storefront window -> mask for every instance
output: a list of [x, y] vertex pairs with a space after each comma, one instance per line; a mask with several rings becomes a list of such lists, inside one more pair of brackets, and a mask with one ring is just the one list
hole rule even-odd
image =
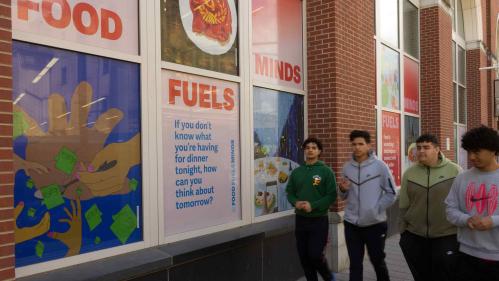
[[404, 155], [405, 155], [404, 160], [406, 169], [412, 165], [417, 162], [416, 155], [416, 140], [420, 134], [420, 129], [419, 118], [405, 115], [405, 143], [404, 148], [405, 146]]
[[392, 46], [397, 47], [399, 46], [399, 41], [398, 36], [399, 32], [398, 7], [399, 0], [386, 0], [382, 1], [379, 7], [379, 12], [380, 16], [378, 21], [380, 28], [380, 36], [383, 41], [389, 42]]
[[33, 35], [91, 46], [134, 55], [139, 54], [138, 0], [115, 0], [101, 1], [97, 0], [75, 1], [62, 0], [56, 1], [34, 1], [12, 0], [12, 29]]
[[304, 75], [303, 66], [303, 59], [302, 8], [303, 2], [300, 0], [252, 0], [252, 30], [253, 44], [252, 48], [253, 56], [254, 81], [267, 83], [296, 89], [303, 90], [303, 79]]
[[303, 154], [301, 148], [304, 138], [304, 96], [254, 87], [254, 110], [253, 114], [254, 132], [254, 168], [255, 196], [254, 200], [255, 208], [255, 216], [260, 216], [292, 209], [287, 199], [285, 190], [290, 173], [303, 162]]
[[403, 10], [404, 26], [403, 24], [404, 51], [415, 58], [419, 59], [419, 13], [417, 8], [408, 0], [403, 0]]
[[404, 60], [404, 111], [410, 113], [415, 114], [419, 114], [419, 63], [407, 57], [405, 57]]
[[400, 114], [390, 112], [382, 111], [382, 157], [383, 161], [387, 164], [394, 178], [396, 185], [400, 187], [401, 179], [401, 140], [400, 142], [401, 135], [400, 118]]
[[166, 70], [162, 70], [163, 97], [162, 104], [164, 181], [164, 232], [166, 236], [236, 221], [241, 219], [239, 163], [239, 87], [237, 83], [230, 82]]
[[212, 1], [213, 5], [208, 5], [208, 1], [202, 0], [181, 1], [171, 0], [161, 0], [161, 56], [163, 61], [215, 71], [234, 75], [238, 75], [238, 18], [236, 0]]
[[14, 104], [13, 122], [15, 181], [14, 192], [15, 216], [16, 266], [18, 267], [131, 243], [142, 240], [142, 189], [140, 119], [140, 68], [137, 64], [31, 44], [13, 41], [13, 82]]
[[382, 44], [381, 51], [381, 84], [382, 106], [386, 108], [398, 110], [400, 109], [400, 77], [399, 54], [395, 51], [383, 45]]

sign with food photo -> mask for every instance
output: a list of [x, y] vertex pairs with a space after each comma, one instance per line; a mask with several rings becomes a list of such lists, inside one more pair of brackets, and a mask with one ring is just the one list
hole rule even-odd
[[237, 75], [237, 42], [238, 20], [235, 0], [167, 0], [161, 2], [161, 14], [162, 60], [166, 61], [230, 74]]
[[285, 190], [290, 173], [303, 162], [303, 154], [300, 147], [304, 137], [304, 101], [303, 96], [284, 92], [255, 87], [254, 92], [254, 191], [254, 203], [255, 217], [293, 209], [288, 201]]

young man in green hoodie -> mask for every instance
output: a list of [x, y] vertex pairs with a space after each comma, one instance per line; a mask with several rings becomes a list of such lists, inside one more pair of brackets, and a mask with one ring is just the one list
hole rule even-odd
[[292, 171], [286, 189], [288, 201], [295, 207], [296, 218], [295, 231], [298, 253], [307, 281], [318, 281], [317, 272], [326, 281], [335, 280], [333, 275], [328, 266], [327, 261], [324, 255], [324, 250], [327, 243], [329, 230], [328, 213], [329, 206], [336, 200], [336, 183], [335, 176], [332, 170], [321, 161], [319, 161], [319, 157], [322, 150], [322, 144], [317, 138], [309, 138], [301, 145], [305, 152], [306, 163]]
[[446, 213], [444, 201], [456, 177], [462, 170], [458, 165], [445, 158], [441, 152], [438, 140], [434, 135], [423, 134], [416, 141], [418, 163], [407, 169], [403, 175], [399, 202], [400, 210], [399, 223], [401, 235], [400, 244], [403, 253], [415, 281], [455, 281], [454, 273], [456, 269], [458, 254], [458, 244], [456, 236], [457, 230], [446, 218]]

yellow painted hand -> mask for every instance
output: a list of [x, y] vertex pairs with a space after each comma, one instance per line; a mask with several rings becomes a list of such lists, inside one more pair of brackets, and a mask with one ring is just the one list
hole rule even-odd
[[108, 145], [98, 152], [96, 156], [92, 161], [89, 167], [91, 171], [87, 172], [80, 172], [79, 177], [80, 181], [85, 184], [87, 188], [91, 191], [94, 196], [105, 196], [111, 194], [120, 192], [123, 193], [129, 192], [127, 175], [130, 168], [140, 163], [140, 134], [137, 134], [128, 141], [120, 143], [113, 143]]
[[[41, 221], [36, 225], [29, 227], [19, 228], [15, 222], [15, 243], [17, 244], [25, 241], [30, 240], [45, 233], [49, 230], [50, 226], [50, 216], [49, 212], [46, 212]], [[25, 206], [24, 202], [20, 202], [14, 209], [14, 217], [16, 221], [19, 216], [22, 212]]]
[[69, 224], [69, 230], [63, 233], [57, 232], [51, 232], [47, 235], [50, 237], [58, 240], [65, 244], [69, 248], [66, 256], [70, 256], [79, 254], [81, 248], [82, 240], [82, 226], [81, 205], [80, 200], [77, 196], [76, 201], [76, 207], [75, 205], [75, 201], [71, 200], [71, 205], [72, 207], [71, 214], [67, 208], [63, 208], [69, 218], [59, 219], [59, 222]]

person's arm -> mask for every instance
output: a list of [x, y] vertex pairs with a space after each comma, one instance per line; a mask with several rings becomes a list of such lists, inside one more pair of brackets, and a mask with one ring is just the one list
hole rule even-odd
[[459, 184], [460, 180], [458, 176], [457, 178], [455, 178], [449, 193], [446, 199], [445, 198], [447, 220], [451, 223], [459, 227], [465, 227], [468, 225], [468, 221], [471, 217], [470, 215], [465, 213], [460, 210], [459, 205]]
[[309, 202], [312, 210], [317, 209], [325, 209], [329, 208], [330, 205], [335, 202], [337, 195], [336, 189], [337, 191], [337, 189], [335, 176], [333, 171], [331, 169], [326, 178], [326, 195], [324, 196], [320, 199], [313, 202]]
[[402, 233], [406, 230], [407, 224], [407, 223], [404, 218], [408, 208], [410, 204], [410, 201], [407, 192], [407, 178], [406, 173], [404, 173], [402, 179], [401, 188], [399, 192], [399, 211], [398, 224], [400, 233]]
[[383, 181], [381, 187], [384, 191], [382, 196], [379, 201], [379, 210], [380, 212], [385, 210], [389, 207], [394, 203], [396, 199], [395, 184], [393, 177], [387, 165], [383, 162], [382, 163]]
[[297, 196], [296, 195], [296, 187], [294, 181], [294, 173], [292, 172], [290, 176], [287, 184], [286, 189], [287, 198], [291, 205], [294, 206], [298, 200]]

